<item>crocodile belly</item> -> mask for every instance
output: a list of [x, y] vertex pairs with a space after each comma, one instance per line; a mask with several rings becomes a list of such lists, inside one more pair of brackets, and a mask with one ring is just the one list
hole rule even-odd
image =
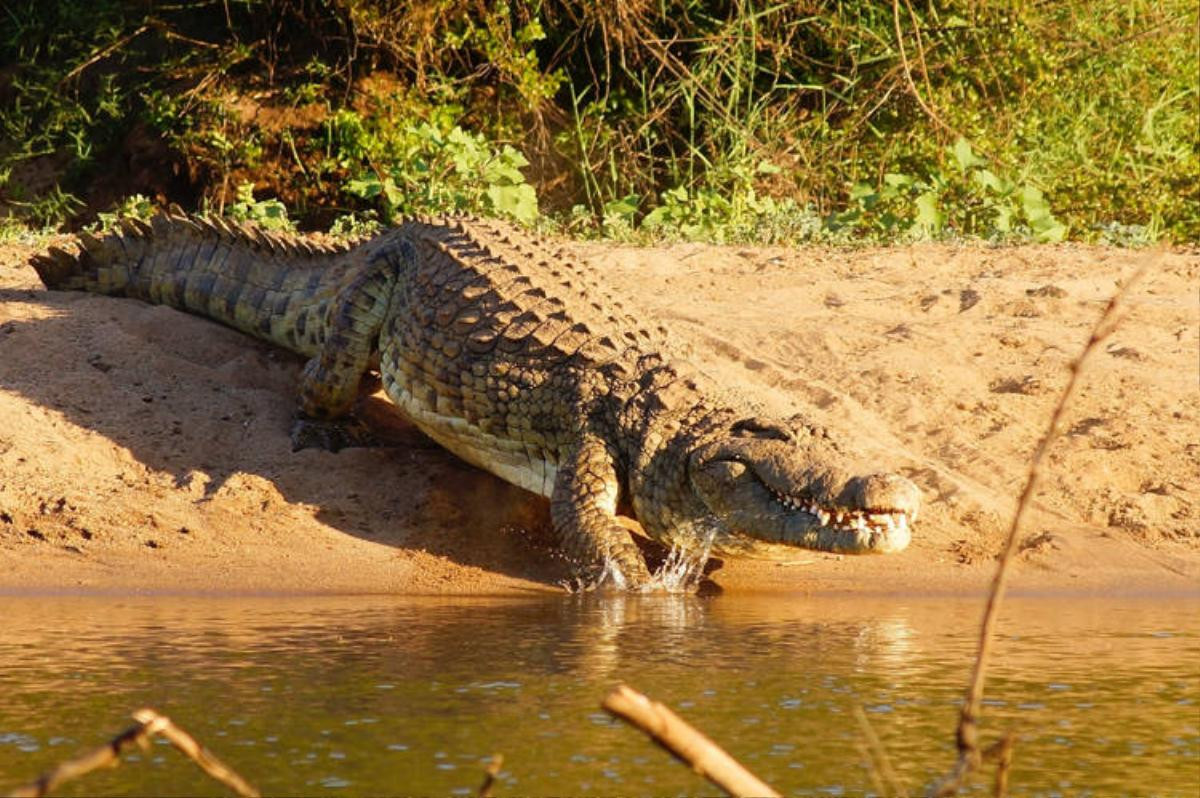
[[475, 423], [449, 410], [444, 402], [439, 403], [435, 386], [412, 379], [399, 379], [385, 374], [383, 381], [386, 394], [422, 432], [462, 459], [524, 489], [547, 497], [551, 496], [557, 472], [557, 463], [541, 445], [498, 433], [496, 428], [507, 430], [504, 425]]

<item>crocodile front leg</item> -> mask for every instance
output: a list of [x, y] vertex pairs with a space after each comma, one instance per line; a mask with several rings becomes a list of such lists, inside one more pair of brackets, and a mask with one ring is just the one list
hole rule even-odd
[[647, 584], [651, 577], [643, 557], [626, 529], [616, 521], [619, 484], [613, 456], [605, 444], [593, 435], [585, 435], [582, 441], [571, 449], [560, 465], [551, 498], [551, 518], [562, 548], [571, 559], [574, 574], [588, 588], [597, 587], [610, 580], [617, 588], [638, 588]]

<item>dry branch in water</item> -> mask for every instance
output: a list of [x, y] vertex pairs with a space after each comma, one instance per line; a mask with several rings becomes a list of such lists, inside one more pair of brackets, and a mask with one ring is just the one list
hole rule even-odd
[[1068, 381], [1051, 415], [1047, 430], [1031, 459], [1026, 478], [993, 579], [981, 627], [975, 662], [961, 712], [956, 735], [959, 756], [951, 772], [932, 788], [930, 794], [938, 798], [956, 794], [969, 775], [980, 767], [984, 760], [997, 760], [996, 795], [1001, 796], [1006, 793], [1008, 768], [1011, 761], [1012, 737], [1007, 735], [986, 751], [980, 750], [978, 723], [985, 679], [999, 608], [1004, 596], [1009, 563], [1015, 550], [1021, 525], [1040, 480], [1042, 462], [1053, 441], [1057, 438], [1063, 417], [1073, 397], [1083, 366], [1102, 341], [1110, 335], [1121, 322], [1117, 313], [1124, 298], [1150, 267], [1152, 262], [1144, 262], [1110, 299], [1082, 351], [1070, 365]]
[[862, 747], [868, 766], [868, 772], [874, 783], [874, 788], [879, 794], [899, 798], [907, 798], [907, 794], [896, 775], [885, 747], [874, 730], [861, 704], [854, 704], [855, 717], [866, 741]]
[[601, 705], [606, 711], [640, 729], [668, 751], [716, 786], [732, 796], [780, 796], [778, 792], [754, 775], [715, 743], [662, 704], [624, 685], [618, 685], [605, 698]]
[[493, 788], [495, 781], [499, 774], [503, 765], [503, 755], [498, 753], [493, 755], [491, 760], [485, 769], [485, 777], [477, 793], [478, 798], [491, 798]]
[[197, 742], [192, 736], [152, 709], [146, 708], [133, 713], [137, 724], [123, 731], [106, 744], [61, 763], [43, 774], [35, 781], [17, 788], [9, 794], [9, 798], [40, 798], [68, 781], [79, 778], [98, 768], [119, 764], [122, 752], [134, 745], [145, 746], [149, 738], [156, 734], [162, 735], [178, 750], [194, 762], [212, 778], [220, 782], [242, 798], [257, 798], [261, 793]]

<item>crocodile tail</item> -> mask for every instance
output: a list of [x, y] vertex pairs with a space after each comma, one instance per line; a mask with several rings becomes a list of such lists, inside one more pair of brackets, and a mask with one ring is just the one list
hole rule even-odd
[[148, 221], [123, 220], [119, 228], [99, 235], [80, 233], [74, 250], [53, 247], [30, 262], [47, 288], [131, 297], [201, 315], [305, 354], [311, 354], [319, 343], [329, 300], [343, 281], [350, 260], [343, 256], [353, 244], [314, 244], [298, 236], [279, 234], [217, 218], [201, 219], [170, 211]]
[[150, 236], [149, 225], [138, 220], [124, 220], [121, 233], [96, 236], [83, 231], [75, 237], [79, 247], [75, 252], [53, 246], [44, 254], [34, 256], [30, 263], [46, 287], [53, 290], [74, 290], [122, 296], [130, 283], [131, 269], [137, 258], [129, 258], [131, 245]]

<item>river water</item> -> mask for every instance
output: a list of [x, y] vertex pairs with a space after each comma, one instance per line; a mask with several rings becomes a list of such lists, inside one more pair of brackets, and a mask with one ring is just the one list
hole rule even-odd
[[[873, 790], [855, 707], [860, 705], [886, 748], [899, 781], [912, 793], [921, 793], [954, 760], [953, 729], [972, 654], [982, 602], [964, 599], [762, 596], [598, 598], [563, 595], [497, 599], [80, 597], [0, 596], [0, 793], [128, 726], [131, 711], [149, 705], [168, 715], [269, 795], [475, 794], [492, 753], [505, 756], [496, 794], [683, 795], [715, 791], [636, 732], [602, 713], [598, 702], [613, 685], [623, 681], [672, 707], [786, 795], [859, 795]], [[1197, 795], [1200, 791], [1200, 598], [1123, 599], [1016, 597], [1005, 604], [982, 724], [986, 742], [1007, 729], [1017, 733], [1011, 788], [1016, 795]], [[165, 744], [155, 744], [117, 769], [98, 772], [61, 790], [64, 795], [220, 795], [222, 790]], [[984, 782], [972, 794], [991, 794]]]

